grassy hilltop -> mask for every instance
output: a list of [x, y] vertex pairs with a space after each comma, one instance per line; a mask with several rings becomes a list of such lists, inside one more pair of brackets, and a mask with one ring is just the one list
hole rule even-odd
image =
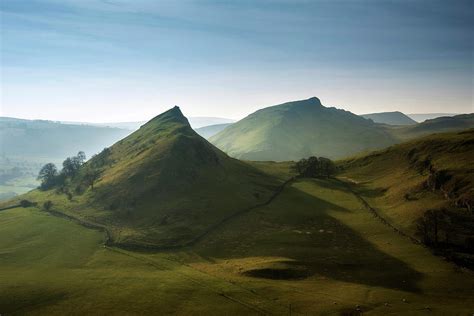
[[[169, 247], [189, 243], [215, 224], [238, 211], [265, 202], [273, 192], [278, 183], [258, 170], [240, 161], [230, 158], [194, 132], [177, 106], [151, 120], [137, 131], [112, 146], [107, 150], [89, 160], [82, 168], [80, 173], [62, 187], [57, 187], [44, 191], [36, 190], [22, 197], [42, 203], [49, 200], [53, 203], [53, 210], [107, 229], [113, 242], [124, 245], [135, 246]], [[83, 180], [89, 172], [100, 175], [93, 188], [83, 184]]]

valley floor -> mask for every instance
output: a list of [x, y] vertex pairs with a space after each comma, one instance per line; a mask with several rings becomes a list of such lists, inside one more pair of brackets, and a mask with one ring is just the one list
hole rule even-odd
[[425, 248], [414, 243], [377, 219], [345, 185], [338, 181], [302, 179], [289, 184], [269, 205], [251, 211], [229, 221], [207, 235], [193, 247], [171, 252], [141, 253], [105, 247], [103, 234], [33, 208], [18, 208], [0, 211], [0, 314], [128, 314], [241, 315], [263, 314], [286, 315], [320, 315], [357, 314], [357, 309], [369, 315], [401, 314], [406, 315], [442, 314], [447, 315], [465, 315], [474, 313], [474, 276], [472, 272], [457, 267], [439, 257], [434, 256]]

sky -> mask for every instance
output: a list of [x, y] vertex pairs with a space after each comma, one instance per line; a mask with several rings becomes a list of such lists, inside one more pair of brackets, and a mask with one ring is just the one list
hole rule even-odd
[[186, 116], [213, 116], [239, 119], [262, 107], [317, 96], [325, 106], [335, 106], [358, 114], [397, 110], [407, 113], [427, 113], [431, 112], [474, 113], [473, 94], [474, 0], [412, 0], [324, 0], [304, 1], [294, 0], [268, 1], [246, 0], [223, 1], [71, 0], [1, 0], [0, 83], [1, 116], [35, 119], [100, 122], [147, 120], [177, 104]]

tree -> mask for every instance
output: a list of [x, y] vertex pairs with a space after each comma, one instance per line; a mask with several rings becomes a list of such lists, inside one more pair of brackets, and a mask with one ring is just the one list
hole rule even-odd
[[74, 177], [78, 169], [78, 165], [77, 165], [76, 161], [73, 160], [73, 158], [69, 157], [63, 161], [63, 165], [62, 172], [66, 177]]
[[449, 222], [447, 214], [445, 210], [429, 210], [424, 213], [423, 217], [419, 218], [416, 224], [417, 230], [416, 234], [422, 238], [424, 243], [428, 245], [438, 246], [440, 241], [440, 232], [443, 231], [445, 232], [445, 243], [449, 242], [449, 234], [451, 231], [451, 226]]
[[51, 210], [51, 209], [53, 205], [53, 203], [49, 200], [45, 202], [44, 201], [43, 206], [44, 210], [48, 211]]
[[56, 181], [56, 177], [58, 176], [58, 172], [56, 166], [52, 163], [46, 163], [41, 169], [38, 175], [37, 180], [41, 181], [41, 186], [39, 186], [43, 189], [48, 189], [55, 185]]
[[35, 203], [25, 199], [24, 199], [20, 201], [20, 206], [24, 208], [31, 207], [29, 206], [34, 206], [35, 204]]
[[67, 177], [73, 178], [78, 172], [81, 166], [84, 164], [86, 157], [85, 153], [83, 151], [79, 151], [77, 155], [72, 157], [68, 157], [65, 161], [64, 159], [62, 173]]
[[80, 165], [84, 164], [84, 163], [86, 160], [86, 156], [84, 152], [83, 151], [79, 151], [77, 155], [76, 154], [76, 158], [78, 162]]
[[85, 174], [83, 179], [87, 186], [91, 186], [90, 187], [92, 191], [94, 187], [94, 183], [100, 178], [100, 173], [98, 170], [92, 169], [88, 169]]
[[322, 157], [317, 157], [313, 156], [306, 159], [302, 159], [296, 163], [295, 168], [298, 173], [302, 176], [307, 177], [329, 177], [335, 173], [336, 169], [335, 165], [330, 159]]

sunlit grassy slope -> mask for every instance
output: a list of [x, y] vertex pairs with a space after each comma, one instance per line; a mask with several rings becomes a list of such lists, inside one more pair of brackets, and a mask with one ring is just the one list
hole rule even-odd
[[378, 149], [418, 137], [438, 132], [444, 132], [460, 130], [474, 127], [474, 114], [459, 115], [452, 117], [443, 117], [417, 124], [409, 118], [398, 112], [373, 114], [374, 121], [401, 124], [414, 124], [403, 126], [394, 126], [379, 124], [347, 111], [323, 106], [318, 98], [314, 97], [306, 100], [295, 101], [260, 109], [241, 120], [229, 126], [217, 134], [209, 138], [210, 142], [233, 157], [248, 160], [275, 161], [298, 160], [312, 155], [340, 159], [365, 151]]
[[[335, 180], [317, 180], [301, 179], [286, 186], [279, 196], [268, 205], [245, 213], [220, 226], [193, 246], [166, 252], [140, 253], [102, 246], [104, 234], [34, 208], [0, 210], [0, 312], [8, 314], [165, 314], [194, 315], [289, 315], [309, 315], [356, 314], [357, 305], [367, 315], [394, 314], [414, 315], [425, 314], [465, 315], [474, 309], [474, 277], [471, 272], [459, 269], [433, 255], [426, 249], [399, 235], [372, 216], [346, 186]], [[274, 170], [281, 175], [282, 168], [273, 165], [265, 167], [268, 172]]]
[[[175, 107], [153, 119], [129, 136], [110, 147], [110, 155], [106, 156], [107, 163], [100, 168], [101, 172], [99, 181], [95, 184], [93, 189], [89, 188], [83, 193], [76, 193], [76, 188], [79, 184], [81, 174], [67, 186], [74, 195], [70, 202], [65, 194], [59, 193], [54, 189], [47, 191], [36, 190], [22, 197], [41, 204], [47, 200], [53, 201], [53, 210], [107, 228], [114, 242], [123, 245], [134, 246], [171, 247], [189, 243], [215, 224], [241, 210], [265, 202], [273, 192], [279, 182], [251, 166], [227, 156], [193, 131], [179, 109]], [[98, 164], [98, 160], [105, 157], [93, 157], [83, 169]]]
[[393, 144], [394, 140], [391, 135], [380, 126], [359, 116], [340, 109], [324, 107], [318, 98], [314, 98], [286, 103], [261, 109], [251, 114], [245, 118], [231, 125], [209, 139], [212, 143], [233, 157], [249, 160], [272, 160], [279, 161], [300, 159], [312, 155], [340, 158], [364, 150], [379, 148]]

